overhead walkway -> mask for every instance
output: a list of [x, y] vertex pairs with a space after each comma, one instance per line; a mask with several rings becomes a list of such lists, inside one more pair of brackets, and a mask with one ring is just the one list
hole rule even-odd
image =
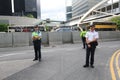
[[111, 0], [103, 0], [97, 4], [87, 11], [84, 15], [80, 15], [79, 17], [74, 18], [69, 21], [68, 21], [66, 25], [69, 25], [74, 26], [75, 25], [76, 27], [76, 24], [79, 28], [80, 24], [84, 24], [89, 23], [90, 24], [95, 21], [99, 22], [97, 21], [101, 22], [104, 21], [102, 22], [107, 21], [112, 17], [115, 16], [119, 16], [120, 11], [120, 7], [119, 3], [120, 5], [119, 1], [115, 2], [114, 2]]

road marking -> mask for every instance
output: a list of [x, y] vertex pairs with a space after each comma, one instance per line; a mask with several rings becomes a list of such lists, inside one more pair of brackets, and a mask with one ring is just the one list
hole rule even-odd
[[1, 55], [0, 57], [3, 57], [15, 55], [25, 54], [27, 53], [13, 53], [9, 54]]
[[116, 57], [116, 66], [119, 78], [120, 78], [120, 72], [119, 61], [120, 52], [119, 52]]
[[112, 56], [110, 60], [110, 69], [112, 80], [116, 80], [115, 72], [114, 69], [113, 65], [115, 56], [119, 53], [117, 52], [120, 52], [120, 50], [117, 50]]
[[[73, 47], [69, 48], [65, 48], [67, 49], [63, 48], [61, 48], [55, 49], [57, 48], [53, 49], [55, 48], [51, 49], [47, 49], [49, 50], [43, 49], [41, 50], [42, 54], [44, 51], [45, 53], [50, 52], [48, 53], [53, 52], [59, 52], [64, 50], [65, 51], [71, 51], [79, 49], [79, 47]], [[16, 55], [25, 54], [30, 54], [27, 52], [31, 52], [34, 53], [34, 50], [24, 50], [26, 51], [22, 51], [16, 52], [17, 51], [13, 52], [10, 52], [6, 54], [0, 55], [0, 57], [4, 57]]]

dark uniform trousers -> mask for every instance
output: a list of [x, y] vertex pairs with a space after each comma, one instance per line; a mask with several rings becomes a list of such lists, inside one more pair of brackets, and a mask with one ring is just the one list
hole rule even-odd
[[[86, 65], [89, 66], [89, 58], [90, 58], [90, 65], [93, 65], [94, 64], [94, 54], [95, 54], [96, 45], [94, 43], [90, 43], [91, 46], [89, 49], [88, 44], [86, 49]], [[91, 58], [90, 57], [91, 57]]]
[[33, 41], [35, 54], [35, 58], [37, 61], [38, 57], [40, 61], [41, 57], [41, 39], [39, 40], [35, 40]]
[[83, 47], [84, 48], [85, 48], [86, 42], [86, 38], [84, 37], [82, 37]]

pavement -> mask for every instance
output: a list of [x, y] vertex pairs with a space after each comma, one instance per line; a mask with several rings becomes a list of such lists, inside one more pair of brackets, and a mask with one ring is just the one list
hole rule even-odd
[[112, 55], [118, 50], [120, 49], [120, 41], [112, 41], [110, 42], [99, 42], [99, 44], [96, 49], [95, 58], [95, 68], [83, 68], [83, 66], [85, 63], [85, 59], [86, 53], [85, 49], [82, 49], [82, 45], [81, 43], [71, 44], [57, 45], [46, 47], [42, 46], [42, 58], [41, 62], [37, 61], [32, 61], [34, 57], [34, 55], [33, 46], [20, 47], [8, 48], [0, 48], [0, 80], [112, 80], [112, 78], [116, 78], [116, 80], [119, 80], [120, 78], [118, 72], [120, 68], [120, 57], [119, 55], [117, 59], [115, 56], [113, 60], [118, 59], [118, 68], [115, 67], [115, 63], [117, 62], [114, 61], [113, 65], [114, 67], [114, 71], [115, 77], [111, 77], [113, 76], [110, 66], [110, 63]]

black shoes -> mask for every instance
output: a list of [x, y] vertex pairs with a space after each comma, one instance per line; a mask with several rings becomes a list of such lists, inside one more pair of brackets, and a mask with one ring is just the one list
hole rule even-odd
[[[86, 68], [90, 66], [89, 65], [85, 65], [82, 67]], [[89, 67], [94, 68], [94, 66], [92, 65]]]
[[94, 66], [92, 65], [89, 67], [94, 68]]
[[39, 60], [40, 61], [41, 61], [41, 57], [40, 59], [33, 59], [33, 61]]
[[33, 61], [39, 60], [37, 59], [33, 59]]
[[82, 67], [86, 68], [90, 66], [89, 65], [85, 65]]

